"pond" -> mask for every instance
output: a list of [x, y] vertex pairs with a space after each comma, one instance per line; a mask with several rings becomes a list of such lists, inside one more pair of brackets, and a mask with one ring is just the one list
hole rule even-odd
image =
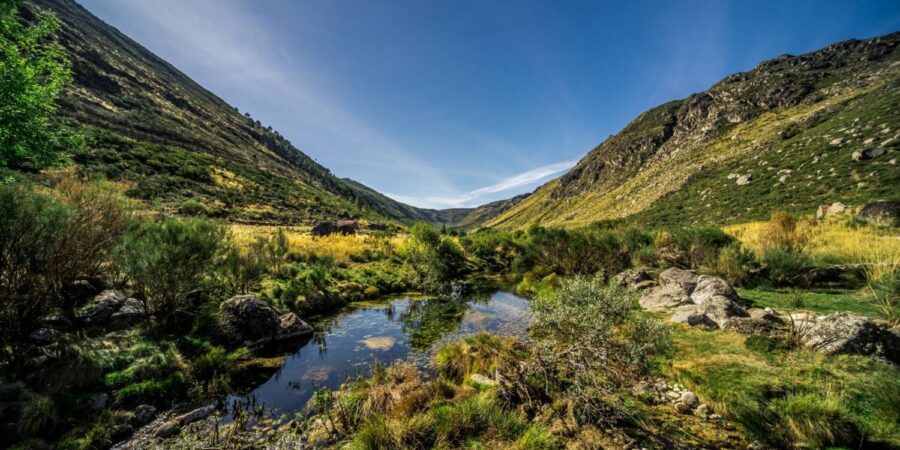
[[387, 365], [398, 359], [410, 361], [424, 369], [428, 369], [433, 351], [443, 343], [465, 335], [486, 331], [526, 337], [526, 331], [532, 320], [528, 300], [507, 292], [500, 291], [456, 299], [450, 298], [419, 298], [403, 297], [381, 302], [356, 306], [315, 324], [317, 332], [314, 338], [301, 346], [296, 352], [287, 357], [281, 368], [269, 379], [249, 394], [256, 404], [277, 414], [289, 414], [301, 411], [317, 388], [336, 389], [349, 377], [369, 375], [369, 369], [377, 362]]

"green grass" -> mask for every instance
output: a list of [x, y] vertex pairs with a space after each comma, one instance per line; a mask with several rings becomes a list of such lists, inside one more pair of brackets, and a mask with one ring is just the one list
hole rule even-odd
[[843, 355], [832, 357], [805, 351], [782, 351], [762, 352], [757, 348], [745, 345], [746, 336], [728, 332], [708, 332], [676, 326], [674, 334], [677, 349], [668, 374], [695, 392], [718, 412], [736, 421], [753, 437], [774, 446], [805, 444], [812, 447], [840, 445], [857, 448], [861, 438], [891, 446], [900, 445], [900, 371], [894, 366], [867, 357]]
[[756, 288], [737, 288], [741, 297], [751, 302], [753, 306], [762, 308], [770, 307], [778, 311], [806, 310], [824, 315], [843, 311], [875, 318], [882, 318], [882, 313], [875, 304], [868, 301], [865, 293], [860, 291], [839, 289], [798, 289], [784, 288], [758, 287]]

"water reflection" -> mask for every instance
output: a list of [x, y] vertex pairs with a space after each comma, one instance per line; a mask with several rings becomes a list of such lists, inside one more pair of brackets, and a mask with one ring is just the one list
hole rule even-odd
[[458, 299], [442, 298], [413, 299], [406, 297], [345, 311], [316, 323], [317, 334], [288, 358], [278, 371], [249, 394], [255, 401], [280, 413], [288, 413], [300, 411], [317, 388], [335, 389], [349, 377], [368, 374], [369, 369], [375, 361], [386, 364], [398, 359], [405, 359], [424, 367], [430, 362], [432, 350], [443, 342], [467, 334], [488, 331], [524, 336], [531, 319], [527, 300], [506, 292], [497, 292]]

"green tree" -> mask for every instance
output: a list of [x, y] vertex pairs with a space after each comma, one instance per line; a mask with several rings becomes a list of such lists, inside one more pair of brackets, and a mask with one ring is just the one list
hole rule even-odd
[[416, 244], [416, 248], [410, 256], [410, 262], [419, 276], [419, 281], [425, 290], [431, 292], [444, 292], [448, 290], [451, 282], [459, 278], [464, 274], [466, 261], [462, 250], [450, 238], [442, 237], [438, 231], [427, 223], [419, 222], [410, 227], [410, 232]]
[[22, 0], [0, 0], [0, 167], [27, 168], [38, 169], [58, 162], [60, 150], [79, 145], [80, 139], [69, 131], [55, 119], [56, 99], [71, 79], [70, 63], [54, 37], [59, 25], [57, 20], [51, 15], [41, 14], [29, 24], [19, 15]]

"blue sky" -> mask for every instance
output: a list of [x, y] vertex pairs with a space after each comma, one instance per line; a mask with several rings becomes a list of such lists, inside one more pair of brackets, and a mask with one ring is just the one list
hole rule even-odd
[[274, 128], [338, 176], [352, 178], [404, 202], [422, 207], [472, 206], [526, 192], [566, 170], [591, 149], [649, 107], [701, 91], [730, 73], [749, 70], [759, 62], [783, 53], [801, 54], [843, 39], [869, 37], [900, 30], [900, 1], [630, 1], [624, 2], [580, 1], [262, 0], [78, 0], [89, 10], [171, 63], [228, 102]]

